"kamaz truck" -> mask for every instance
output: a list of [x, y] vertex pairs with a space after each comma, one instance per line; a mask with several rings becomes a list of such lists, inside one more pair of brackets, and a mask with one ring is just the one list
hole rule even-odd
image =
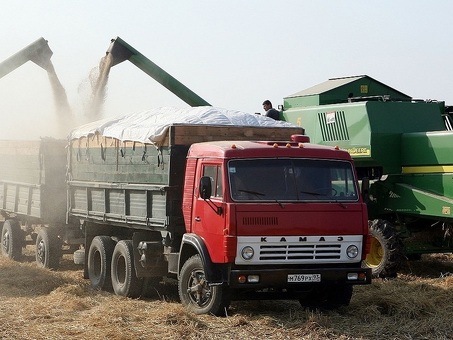
[[[35, 242], [37, 263], [42, 267], [57, 268], [63, 251], [73, 252], [84, 266], [84, 275], [96, 289], [113, 290], [117, 295], [139, 297], [145, 287], [156, 285], [164, 278], [177, 280], [181, 302], [195, 313], [224, 314], [231, 300], [252, 299], [298, 299], [303, 305], [333, 307], [349, 305], [354, 285], [370, 284], [371, 270], [361, 266], [369, 248], [367, 210], [360, 193], [355, 170], [350, 155], [340, 148], [311, 144], [301, 128], [252, 114], [233, 115], [234, 124], [225, 122], [230, 116], [213, 107], [199, 107], [186, 110], [158, 109], [120, 118], [91, 123], [72, 132], [67, 143], [51, 140], [24, 142], [2, 141], [0, 150], [3, 165], [0, 169], [0, 209], [5, 219], [2, 228], [1, 248], [3, 255], [19, 260], [23, 246]], [[168, 117], [187, 117], [188, 122], [160, 123]]]
[[360, 180], [365, 187], [372, 239], [370, 253], [363, 263], [372, 268], [374, 276], [394, 277], [405, 260], [420, 258], [421, 254], [432, 253], [449, 253], [453, 251], [453, 135], [451, 118], [444, 102], [429, 100], [417, 100], [366, 75], [350, 77], [335, 78], [284, 98], [281, 116], [285, 120], [304, 127], [312, 142], [341, 148], [351, 154]]

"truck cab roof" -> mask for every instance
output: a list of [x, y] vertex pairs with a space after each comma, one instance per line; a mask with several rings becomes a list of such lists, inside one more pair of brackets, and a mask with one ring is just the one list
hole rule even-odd
[[308, 143], [273, 141], [241, 141], [217, 141], [196, 143], [191, 146], [188, 153], [188, 158], [204, 158], [208, 157], [225, 159], [236, 158], [261, 157], [265, 158], [276, 157], [303, 157], [329, 159], [337, 159], [350, 160], [351, 158], [348, 152], [337, 147], [326, 146]]

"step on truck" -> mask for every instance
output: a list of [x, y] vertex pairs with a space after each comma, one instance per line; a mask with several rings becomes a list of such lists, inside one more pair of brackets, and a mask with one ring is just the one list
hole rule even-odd
[[[67, 162], [62, 174], [48, 176], [43, 148], [35, 165], [39, 168], [38, 177], [46, 174], [46, 180], [60, 181], [62, 185], [59, 195], [47, 193], [44, 183], [36, 185], [37, 197], [18, 177], [16, 182], [3, 180], [2, 212], [5, 217], [2, 234], [2, 254], [18, 259], [27, 238], [37, 243], [37, 263], [45, 267], [56, 268], [63, 249], [76, 249], [71, 244], [81, 244], [74, 253], [84, 264], [84, 275], [96, 289], [113, 290], [116, 294], [129, 297], [140, 297], [146, 286], [158, 284], [163, 278], [176, 279], [181, 302], [194, 313], [224, 314], [232, 300], [251, 299], [296, 299], [306, 306], [335, 307], [349, 304], [355, 285], [370, 284], [372, 271], [361, 266], [369, 247], [366, 205], [362, 201], [352, 161], [348, 153], [337, 148], [310, 144], [302, 129], [279, 121], [266, 126], [195, 124], [170, 124], [157, 133], [148, 131], [147, 122], [152, 112], [117, 127], [116, 122], [125, 123], [121, 119], [96, 127], [92, 124], [71, 133], [67, 147]], [[34, 211], [43, 212], [45, 207], [58, 213], [65, 220], [52, 222], [44, 215], [32, 216]], [[270, 124], [268, 118], [248, 115], [254, 119]], [[37, 209], [21, 210], [30, 205], [38, 204]]]

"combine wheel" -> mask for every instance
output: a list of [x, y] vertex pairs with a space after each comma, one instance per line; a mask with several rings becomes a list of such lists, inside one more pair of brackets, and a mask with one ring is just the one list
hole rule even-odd
[[88, 256], [88, 276], [93, 288], [98, 289], [110, 290], [112, 285], [111, 280], [111, 263], [113, 251], [116, 243], [108, 236], [97, 236], [93, 238], [90, 246]]
[[15, 260], [19, 260], [22, 254], [22, 244], [23, 236], [22, 231], [18, 222], [13, 220], [6, 220], [3, 224], [1, 238], [1, 251], [3, 255], [11, 259]]
[[137, 278], [135, 270], [133, 252], [132, 240], [122, 240], [117, 243], [114, 249], [112, 258], [111, 269], [113, 290], [118, 295], [134, 298], [140, 297], [143, 286], [143, 279]]
[[36, 260], [38, 267], [53, 269], [57, 269], [59, 265], [60, 259], [62, 254], [61, 243], [55, 230], [47, 228], [43, 228], [38, 231], [36, 242]]
[[403, 256], [403, 244], [394, 227], [391, 223], [385, 220], [377, 219], [369, 222], [369, 230], [371, 237], [371, 247], [370, 252], [365, 259], [364, 264], [371, 268], [373, 276], [382, 278], [389, 277], [395, 277], [402, 264]]
[[199, 255], [194, 255], [185, 262], [181, 270], [179, 279], [178, 288], [180, 298], [183, 305], [196, 314], [203, 314], [224, 315], [226, 309], [229, 305], [229, 301], [226, 295], [226, 289], [223, 287], [218, 285], [210, 287], [205, 277], [203, 265]]

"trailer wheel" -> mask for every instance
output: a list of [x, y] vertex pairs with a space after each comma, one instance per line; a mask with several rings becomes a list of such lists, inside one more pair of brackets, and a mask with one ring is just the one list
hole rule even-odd
[[117, 295], [135, 298], [139, 297], [141, 294], [143, 286], [143, 279], [136, 276], [133, 253], [133, 246], [131, 240], [122, 240], [117, 243], [114, 249], [112, 258], [111, 269], [113, 290]]
[[53, 269], [57, 269], [59, 267], [60, 259], [62, 254], [61, 243], [55, 230], [47, 228], [43, 228], [38, 231], [36, 242], [36, 252], [35, 256], [38, 267]]
[[206, 280], [202, 261], [199, 255], [194, 255], [185, 262], [181, 270], [178, 285], [178, 290], [181, 301], [183, 305], [196, 314], [211, 314], [219, 316], [224, 314], [229, 305], [229, 301], [226, 295], [226, 289], [220, 285], [210, 286]]
[[96, 289], [111, 290], [112, 286], [111, 279], [111, 262], [114, 246], [115, 248], [115, 242], [108, 236], [97, 236], [93, 238], [90, 246], [88, 256], [88, 277], [90, 280], [92, 287]]
[[6, 220], [3, 224], [2, 230], [1, 245], [1, 251], [3, 255], [11, 259], [16, 260], [20, 260], [22, 253], [22, 242], [23, 236], [22, 231], [18, 222], [13, 220]]
[[316, 288], [308, 295], [302, 299], [298, 300], [303, 307], [312, 308], [319, 308], [327, 310], [335, 309], [344, 306], [348, 306], [352, 297], [353, 291], [353, 285], [341, 285], [332, 287], [328, 286], [324, 287]]
[[377, 219], [369, 222], [369, 230], [371, 238], [371, 245], [370, 252], [365, 259], [364, 264], [371, 268], [374, 277], [388, 278], [396, 277], [398, 271], [401, 267], [403, 258], [403, 246], [402, 241], [397, 234], [393, 224], [385, 220]]

